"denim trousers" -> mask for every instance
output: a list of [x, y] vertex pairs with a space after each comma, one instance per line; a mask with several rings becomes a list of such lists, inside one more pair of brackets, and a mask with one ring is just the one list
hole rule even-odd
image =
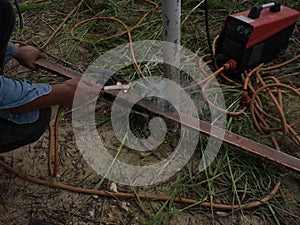
[[[0, 118], [0, 153], [10, 151], [38, 140], [47, 128], [51, 118], [51, 108], [39, 110], [39, 118], [35, 123], [25, 124], [19, 125], [7, 120]], [[15, 14], [13, 8], [10, 3], [6, 0], [0, 0], [0, 74], [3, 74], [4, 61], [8, 43], [15, 25]]]

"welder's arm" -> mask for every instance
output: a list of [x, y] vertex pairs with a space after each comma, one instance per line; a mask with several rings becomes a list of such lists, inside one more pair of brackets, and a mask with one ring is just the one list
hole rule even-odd
[[[91, 97], [98, 95], [101, 89], [98, 85], [95, 85], [83, 80], [81, 83], [79, 79], [71, 79], [64, 82], [60, 84], [56, 84], [51, 86], [49, 91], [40, 91], [50, 85], [44, 84], [31, 84], [31, 82], [10, 80], [5, 78], [12, 88], [10, 90], [14, 89], [11, 94], [17, 98], [18, 97], [14, 106], [10, 108], [11, 112], [16, 113], [30, 112], [56, 105], [59, 105], [71, 108], [72, 107], [75, 91], [77, 91], [77, 97], [78, 102], [83, 104], [87, 102]], [[34, 62], [39, 58], [42, 57], [41, 51], [36, 48], [32, 46], [24, 46], [16, 49], [14, 57], [20, 64], [24, 66], [32, 69], [36, 69]], [[16, 96], [16, 90], [18, 90], [17, 92], [22, 92]], [[22, 100], [26, 103], [23, 104], [19, 103], [23, 101]], [[27, 96], [27, 101], [23, 96]], [[10, 92], [6, 90], [5, 93]], [[16, 48], [16, 46], [12, 46], [12, 47]], [[32, 95], [29, 99], [29, 95]]]
[[40, 109], [45, 108], [56, 105], [66, 106], [64, 107], [72, 108], [74, 97], [76, 91], [76, 101], [78, 105], [83, 105], [93, 98], [99, 95], [100, 91], [101, 91], [101, 87], [97, 85], [92, 85], [82, 82], [78, 79], [70, 79], [60, 84], [56, 84], [51, 86], [52, 89], [50, 93], [39, 97], [27, 103], [10, 109], [12, 112], [17, 113], [29, 112]]

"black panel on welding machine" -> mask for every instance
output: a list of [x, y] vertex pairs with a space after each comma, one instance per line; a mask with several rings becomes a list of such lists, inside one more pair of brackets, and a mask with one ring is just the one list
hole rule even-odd
[[265, 43], [262, 43], [258, 44], [253, 47], [252, 48], [251, 54], [249, 58], [248, 64], [246, 64], [246, 67], [253, 65], [254, 65], [258, 64], [261, 60], [261, 58], [265, 45]]
[[[263, 62], [268, 62], [275, 58], [274, 57], [280, 53], [284, 52], [287, 48], [289, 43], [289, 39], [294, 29], [295, 25], [290, 26], [267, 39], [266, 38], [264, 50], [262, 54], [262, 58]], [[276, 48], [273, 47], [276, 46]]]
[[233, 58], [237, 58], [241, 57], [241, 55], [242, 45], [239, 43], [230, 39], [226, 38], [223, 43], [222, 46], [222, 52], [226, 52], [228, 57]]
[[234, 59], [239, 67], [245, 67], [243, 59], [249, 53], [245, 52], [246, 46], [253, 29], [253, 27], [248, 24], [234, 18], [228, 18], [226, 25], [218, 40], [216, 48], [216, 59], [219, 66], [221, 66], [225, 63], [230, 59]]
[[289, 37], [290, 37], [293, 31], [294, 27], [294, 25], [292, 25], [274, 35], [259, 43], [245, 50], [245, 54], [240, 62], [239, 71], [240, 73], [245, 68], [253, 68], [261, 63], [265, 63], [269, 62], [275, 58], [279, 54], [283, 52], [287, 49], [289, 41]]

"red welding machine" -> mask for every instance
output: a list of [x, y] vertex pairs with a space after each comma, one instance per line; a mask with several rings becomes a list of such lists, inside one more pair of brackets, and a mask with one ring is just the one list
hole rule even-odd
[[240, 73], [247, 69], [253, 68], [261, 63], [265, 63], [275, 58], [276, 55], [286, 50], [291, 35], [300, 13], [297, 11], [280, 4], [280, 2], [275, 1], [267, 4], [256, 6], [249, 10], [228, 16], [222, 28], [216, 47], [216, 55], [215, 55], [217, 64], [221, 66], [230, 59], [234, 59], [237, 63], [236, 72]]

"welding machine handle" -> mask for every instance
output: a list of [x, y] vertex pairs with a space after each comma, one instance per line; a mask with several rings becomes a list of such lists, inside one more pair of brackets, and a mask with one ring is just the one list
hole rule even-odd
[[255, 6], [251, 9], [248, 15], [248, 17], [252, 19], [256, 19], [259, 18], [261, 11], [265, 8], [270, 8], [270, 11], [273, 12], [280, 12], [280, 8], [281, 6], [280, 1], [277, 0], [275, 1], [261, 5]]

